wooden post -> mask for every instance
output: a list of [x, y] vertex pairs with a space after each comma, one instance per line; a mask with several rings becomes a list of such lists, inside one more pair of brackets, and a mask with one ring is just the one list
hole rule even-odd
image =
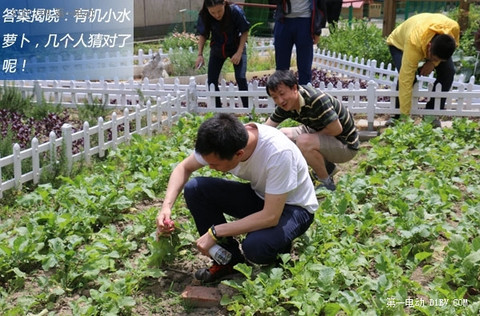
[[460, 32], [463, 33], [468, 27], [468, 19], [470, 3], [470, 0], [460, 0], [459, 5], [459, 21], [458, 21], [460, 28]]
[[396, 23], [396, 0], [385, 0], [384, 3], [384, 7], [383, 14], [384, 12], [383, 25], [383, 31], [382, 35], [386, 37], [392, 32], [395, 27]]
[[186, 19], [185, 15], [187, 10], [186, 9], [182, 9], [178, 11], [180, 12], [182, 17], [183, 33], [187, 32], [186, 31]]

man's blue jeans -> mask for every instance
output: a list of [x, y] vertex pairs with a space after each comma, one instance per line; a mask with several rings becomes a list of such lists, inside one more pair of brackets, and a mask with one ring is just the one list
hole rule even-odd
[[[239, 219], [262, 210], [264, 205], [264, 200], [257, 196], [248, 183], [244, 183], [212, 177], [197, 177], [188, 181], [184, 188], [184, 198], [193, 217], [198, 231], [200, 235], [204, 235], [211, 226], [226, 223], [225, 213]], [[242, 242], [243, 253], [248, 260], [258, 264], [267, 264], [277, 261], [277, 254], [290, 252], [293, 240], [304, 233], [313, 222], [314, 216], [302, 207], [286, 204], [278, 224], [274, 227], [259, 230], [248, 233]], [[242, 262], [243, 257], [240, 251], [238, 242], [230, 236], [222, 245], [233, 254], [233, 262]]]
[[[226, 58], [214, 55], [211, 49], [208, 66], [208, 79], [207, 79], [209, 87], [213, 83], [215, 86], [215, 90], [219, 91], [218, 83], [220, 74], [223, 66], [226, 60]], [[238, 89], [241, 91], [248, 91], [248, 83], [246, 78], [247, 64], [247, 57], [246, 48], [243, 51], [241, 60], [238, 65], [234, 65], [235, 79], [237, 81]], [[248, 107], [248, 97], [241, 97], [243, 107]], [[220, 97], [216, 97], [216, 107], [222, 107], [221, 101]]]
[[298, 81], [300, 85], [304, 85], [312, 81], [313, 44], [312, 34], [310, 28], [311, 18], [285, 18], [283, 22], [277, 21], [275, 22], [274, 31], [274, 40], [276, 67], [276, 70], [286, 70], [290, 69], [290, 65], [292, 54], [293, 44], [296, 48], [298, 75], [299, 79]]

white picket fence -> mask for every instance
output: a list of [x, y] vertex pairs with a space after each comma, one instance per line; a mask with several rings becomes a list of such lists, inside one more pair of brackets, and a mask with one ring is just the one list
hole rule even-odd
[[[275, 107], [273, 101], [268, 97], [264, 87], [258, 86], [258, 82], [250, 83], [248, 91], [239, 91], [235, 85], [222, 81], [218, 92], [208, 88], [205, 82], [198, 82], [192, 76], [186, 83], [177, 78], [171, 84], [162, 79], [156, 82], [131, 80], [123, 82], [117, 80], [109, 81], [26, 81], [4, 82], [8, 85], [14, 85], [26, 96], [32, 96], [34, 101], [39, 102], [44, 99], [55, 104], [61, 104], [66, 107], [78, 107], [87, 102], [91, 104], [95, 102], [117, 109], [107, 123], [100, 117], [97, 125], [91, 128], [86, 122], [81, 130], [74, 132], [71, 125], [63, 125], [61, 138], [52, 132], [48, 141], [41, 144], [34, 138], [29, 149], [22, 150], [18, 144], [14, 145], [12, 155], [0, 158], [0, 199], [7, 190], [14, 188], [20, 189], [25, 182], [38, 183], [41, 173], [58, 163], [61, 152], [67, 158], [67, 165], [70, 169], [73, 162], [82, 160], [88, 163], [93, 155], [103, 156], [106, 150], [116, 148], [119, 144], [128, 142], [133, 134], [150, 135], [155, 131], [160, 131], [163, 125], [170, 124], [186, 113], [228, 112], [235, 113], [249, 113], [253, 110], [257, 113], [272, 113]], [[319, 68], [357, 80], [346, 87], [327, 85], [323, 82], [317, 83], [321, 89], [342, 100], [353, 114], [366, 115], [369, 129], [373, 129], [374, 118], [378, 115], [399, 113], [395, 106], [397, 72], [389, 65], [377, 67], [376, 61], [364, 60], [356, 58], [336, 55], [329, 52], [316, 50], [314, 54], [314, 67]], [[463, 78], [456, 78], [451, 92], [431, 92], [434, 77], [419, 77], [413, 93], [412, 114], [425, 115], [480, 117], [480, 86], [474, 84], [473, 77], [465, 84]], [[424, 110], [426, 98], [436, 97], [435, 110]], [[2, 177], [2, 169], [13, 165], [13, 176], [7, 180]], [[153, 52], [135, 58], [138, 63], [144, 64]], [[446, 109], [441, 111], [439, 105], [440, 97], [447, 98]], [[249, 97], [249, 108], [243, 108], [240, 97]], [[223, 108], [215, 108], [215, 97], [222, 97]], [[258, 47], [266, 51], [273, 48], [271, 42]], [[74, 151], [74, 147], [80, 142], [80, 151]], [[366, 82], [366, 87], [361, 87], [360, 81]]]
[[[24, 183], [32, 181], [38, 184], [42, 172], [48, 170], [59, 163], [61, 154], [66, 156], [68, 171], [72, 169], [73, 162], [82, 161], [89, 164], [92, 156], [97, 155], [102, 158], [108, 149], [114, 149], [120, 144], [129, 142], [133, 134], [146, 135], [150, 136], [155, 132], [160, 132], [163, 126], [171, 124], [178, 118], [184, 104], [188, 98], [188, 92], [174, 97], [159, 98], [153, 106], [149, 100], [144, 106], [136, 105], [133, 112], [125, 108], [121, 117], [114, 111], [110, 120], [106, 122], [100, 117], [96, 126], [90, 127], [86, 121], [81, 129], [76, 132], [70, 124], [63, 124], [61, 137], [57, 137], [53, 130], [49, 136], [49, 140], [41, 144], [37, 138], [32, 139], [31, 148], [22, 150], [18, 144], [13, 145], [13, 154], [5, 157], [0, 157], [0, 198], [3, 198], [3, 192], [13, 188], [21, 189]], [[13, 176], [9, 179], [2, 179], [2, 168], [13, 165]], [[80, 143], [80, 151], [74, 151], [74, 145]], [[23, 171], [27, 166], [29, 171]]]

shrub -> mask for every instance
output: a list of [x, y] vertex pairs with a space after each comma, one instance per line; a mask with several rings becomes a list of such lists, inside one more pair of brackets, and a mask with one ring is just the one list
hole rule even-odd
[[319, 42], [318, 47], [333, 52], [344, 54], [355, 57], [362, 57], [366, 59], [375, 60], [379, 63], [381, 62], [390, 63], [393, 61], [392, 60], [381, 29], [365, 20], [354, 20], [350, 25], [346, 20], [341, 20], [336, 29], [333, 29], [328, 37], [322, 37]]
[[[465, 79], [468, 81], [472, 75], [475, 75], [476, 83], [480, 82], [480, 65], [478, 53], [474, 44], [474, 35], [480, 28], [480, 6], [470, 5], [470, 9], [468, 19], [469, 23], [467, 28], [461, 35], [458, 47], [454, 54], [453, 58], [457, 71], [457, 73], [465, 75]], [[454, 20], [458, 21], [460, 13], [458, 8], [448, 13], [448, 16]]]
[[187, 49], [191, 47], [195, 49], [198, 45], [198, 38], [195, 34], [191, 33], [184, 32], [178, 33], [180, 32], [173, 32], [160, 41], [160, 45], [164, 51], [168, 51], [170, 48], [175, 49], [184, 48], [182, 49]]
[[7, 86], [6, 81], [1, 89], [0, 87], [0, 109], [4, 109], [10, 111], [14, 111], [19, 112], [23, 114], [26, 111], [31, 107], [31, 98], [24, 98], [20, 90], [16, 88], [11, 86]]
[[187, 49], [176, 49], [169, 53], [169, 57], [171, 64], [171, 73], [168, 74], [174, 76], [187, 76], [203, 74], [207, 72], [206, 64], [208, 63], [209, 53], [208, 49], [204, 51], [204, 56], [205, 64], [200, 67], [200, 69], [195, 69], [195, 64], [197, 57], [197, 53], [192, 53]]

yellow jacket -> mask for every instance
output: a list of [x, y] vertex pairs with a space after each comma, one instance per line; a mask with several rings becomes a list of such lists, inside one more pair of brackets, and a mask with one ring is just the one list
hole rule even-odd
[[[458, 47], [460, 30], [458, 23], [442, 14], [438, 13], [434, 14], [428, 13], [423, 13], [412, 16], [394, 29], [387, 39], [387, 44], [392, 45], [404, 52], [403, 53], [401, 68], [399, 74], [399, 91], [400, 113], [409, 115], [412, 103], [412, 87], [418, 67], [419, 62], [426, 59], [428, 54], [427, 47], [435, 34], [444, 34], [451, 35], [455, 40]], [[435, 67], [439, 64], [436, 62]]]

